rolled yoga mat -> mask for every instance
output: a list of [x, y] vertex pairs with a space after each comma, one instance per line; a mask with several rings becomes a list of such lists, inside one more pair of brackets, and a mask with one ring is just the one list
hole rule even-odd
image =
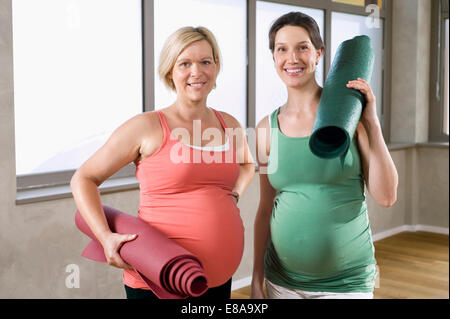
[[[169, 239], [162, 233], [140, 219], [105, 205], [102, 206], [111, 231], [123, 234], [138, 234], [137, 238], [123, 244], [119, 251], [121, 258], [135, 269], [151, 290], [161, 299], [183, 299], [189, 297], [197, 297], [205, 293], [208, 288], [205, 274], [201, 264], [197, 257]], [[92, 240], [83, 251], [82, 256], [95, 261], [102, 262], [107, 261], [102, 247], [78, 210], [75, 215], [75, 222], [77, 227]]]
[[321, 158], [330, 159], [340, 156], [342, 165], [349, 147], [362, 113], [365, 103], [364, 95], [359, 91], [355, 89], [346, 87], [348, 81], [357, 79], [358, 77], [370, 82], [374, 61], [374, 55], [371, 46], [371, 41], [368, 36], [362, 35], [342, 42], [338, 48], [326, 79], [322, 92], [316, 117], [309, 142], [309, 146], [312, 153]]

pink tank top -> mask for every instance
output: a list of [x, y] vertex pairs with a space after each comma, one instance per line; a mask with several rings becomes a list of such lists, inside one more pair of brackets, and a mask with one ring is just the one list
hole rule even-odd
[[[244, 244], [244, 229], [239, 210], [232, 197], [232, 191], [239, 174], [239, 165], [236, 161], [235, 150], [231, 136], [220, 113], [214, 109], [214, 111], [226, 133], [230, 146], [227, 150], [219, 151], [200, 150], [184, 144], [172, 135], [162, 112], [157, 110], [164, 133], [162, 146], [150, 156], [137, 164], [136, 177], [140, 185], [140, 202], [138, 214], [140, 218], [159, 230], [172, 240], [197, 256], [202, 263], [208, 280], [209, 287], [215, 287], [223, 284], [230, 279], [239, 265], [242, 257]], [[123, 283], [133, 288], [149, 289], [135, 271], [123, 270]]]

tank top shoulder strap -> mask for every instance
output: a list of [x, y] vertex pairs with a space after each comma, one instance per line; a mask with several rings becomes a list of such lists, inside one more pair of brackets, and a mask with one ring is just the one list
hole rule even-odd
[[273, 135], [279, 132], [278, 125], [278, 120], [277, 118], [279, 110], [279, 107], [278, 107], [270, 114], [269, 119], [269, 132], [271, 140], [275, 137], [277, 136], [275, 135]]
[[224, 120], [222, 114], [221, 116], [220, 112], [212, 108], [211, 108], [214, 112], [219, 120], [224, 130], [228, 127], [227, 126]]
[[163, 141], [163, 145], [169, 137], [170, 135], [170, 130], [168, 126], [167, 122], [163, 113], [159, 110], [157, 110], [157, 114], [158, 114], [161, 125], [163, 129], [163, 136], [164, 134]]
[[228, 143], [232, 143], [231, 133], [229, 128], [227, 126], [223, 117], [220, 112], [212, 108], [211, 108], [214, 112], [219, 120], [221, 124], [223, 129], [224, 129], [226, 138], [226, 145], [228, 145]]
[[276, 108], [270, 115], [269, 120], [270, 124], [270, 128], [273, 129], [278, 129], [278, 119], [277, 119], [279, 108]]

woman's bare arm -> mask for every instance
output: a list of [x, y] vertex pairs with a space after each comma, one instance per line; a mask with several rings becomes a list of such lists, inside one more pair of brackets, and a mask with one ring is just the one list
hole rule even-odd
[[[88, 225], [105, 250], [105, 255], [109, 264], [121, 268], [131, 268], [120, 257], [117, 252], [118, 248], [126, 241], [136, 238], [128, 234], [118, 234], [112, 233], [107, 223], [102, 207], [101, 199], [98, 188], [103, 182], [123, 167], [141, 156], [142, 146], [148, 144], [148, 133], [151, 132], [152, 116], [147, 114], [142, 114], [132, 118], [115, 130], [105, 144], [98, 150], [76, 171], [71, 180], [71, 187], [73, 196], [78, 209]], [[156, 133], [155, 144], [158, 136]]]

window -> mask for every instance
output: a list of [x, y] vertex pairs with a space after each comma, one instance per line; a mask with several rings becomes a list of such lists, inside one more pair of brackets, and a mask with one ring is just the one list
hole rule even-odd
[[58, 183], [51, 179], [59, 172], [66, 172], [63, 183], [68, 183], [68, 176], [103, 144], [115, 128], [134, 115], [142, 112], [141, 4], [139, 0], [128, 1], [112, 0], [39, 0], [13, 1], [14, 87], [16, 154], [16, 171], [19, 189], [37, 185]]
[[429, 142], [444, 142], [448, 143], [449, 139], [449, 47], [449, 16], [448, 12], [449, 8], [449, 1], [437, 0], [432, 2], [432, 16], [430, 58], [430, 90], [429, 135]]
[[[317, 83], [322, 86], [331, 64], [335, 49], [340, 42], [357, 34], [368, 34], [375, 43], [377, 59], [372, 84], [377, 96], [383, 95], [383, 109], [389, 114], [389, 86], [384, 79], [389, 77], [389, 67], [384, 67], [384, 55], [389, 55], [389, 35], [382, 35], [389, 27], [387, 15], [391, 1], [371, 0], [167, 0], [162, 1], [146, 0], [23, 0], [13, 2], [14, 82], [15, 98], [17, 182], [19, 193], [23, 190], [59, 185], [67, 186], [74, 170], [105, 142], [115, 128], [134, 115], [168, 106], [175, 101], [176, 95], [164, 86], [157, 73], [159, 55], [163, 44], [169, 35], [182, 26], [205, 26], [213, 32], [221, 49], [222, 67], [217, 80], [217, 86], [208, 98], [208, 105], [231, 114], [245, 127], [253, 128], [266, 115], [285, 102], [287, 95], [286, 89], [276, 73], [268, 44], [268, 31], [273, 21], [284, 13], [299, 10], [313, 17], [318, 23], [325, 45], [325, 51], [316, 72]], [[371, 13], [366, 6], [378, 4], [381, 26], [375, 29], [366, 27], [367, 18]], [[114, 190], [124, 189], [117, 176], [133, 177], [134, 169], [130, 164], [113, 177]], [[390, 129], [383, 124], [383, 131]]]
[[449, 20], [448, 17], [445, 21], [445, 35], [444, 64], [445, 62], [444, 71], [444, 86], [443, 91], [444, 89], [443, 110], [443, 133], [449, 136]]
[[382, 0], [331, 0], [334, 2], [352, 5], [357, 6], [364, 7], [371, 4], [375, 4], [382, 8]]
[[331, 60], [333, 60], [338, 46], [344, 41], [352, 38], [358, 35], [366, 35], [370, 38], [375, 58], [372, 76], [370, 83], [373, 91], [377, 99], [377, 110], [378, 116], [382, 124], [383, 112], [383, 103], [382, 105], [383, 97], [383, 67], [382, 63], [383, 55], [383, 21], [378, 21], [378, 23], [366, 23], [368, 18], [364, 16], [352, 14], [336, 12], [332, 12], [331, 21], [332, 21], [331, 30]]
[[[266, 1], [256, 1], [255, 9], [256, 13], [255, 24], [255, 62], [254, 66], [255, 72], [254, 80], [255, 84], [254, 103], [254, 110], [251, 103], [249, 104], [250, 124], [254, 120], [255, 125], [266, 115], [285, 103], [287, 96], [286, 88], [279, 78], [274, 68], [270, 50], [268, 48], [268, 31], [274, 20], [283, 14], [292, 11], [302, 11], [315, 19], [319, 26], [325, 45], [325, 51], [316, 72], [316, 79], [319, 85], [323, 85], [332, 62], [337, 48], [340, 43], [357, 35], [366, 35], [371, 38], [375, 56], [375, 62], [371, 84], [378, 101], [377, 110], [385, 136], [389, 136], [388, 120], [383, 114], [389, 114], [389, 81], [385, 81], [390, 75], [384, 57], [390, 53], [386, 45], [389, 41], [390, 35], [385, 35], [387, 6], [390, 2], [379, 0], [318, 0], [312, 1], [308, 0], [298, 1], [301, 6], [297, 6], [295, 1]], [[252, 55], [250, 51], [250, 69], [252, 69], [251, 60]], [[250, 98], [254, 92], [249, 91]], [[252, 43], [251, 32], [249, 42]], [[249, 83], [250, 89], [253, 84]]]
[[246, 16], [246, 0], [166, 0], [154, 2], [154, 38], [155, 110], [171, 105], [176, 100], [176, 94], [166, 88], [160, 79], [157, 71], [160, 52], [165, 41], [178, 28], [186, 26], [203, 26], [212, 31], [216, 38], [221, 54], [222, 63], [220, 72], [217, 79], [217, 87], [213, 90], [208, 98], [208, 106], [229, 113], [245, 126], [246, 120], [246, 69], [247, 65]]

